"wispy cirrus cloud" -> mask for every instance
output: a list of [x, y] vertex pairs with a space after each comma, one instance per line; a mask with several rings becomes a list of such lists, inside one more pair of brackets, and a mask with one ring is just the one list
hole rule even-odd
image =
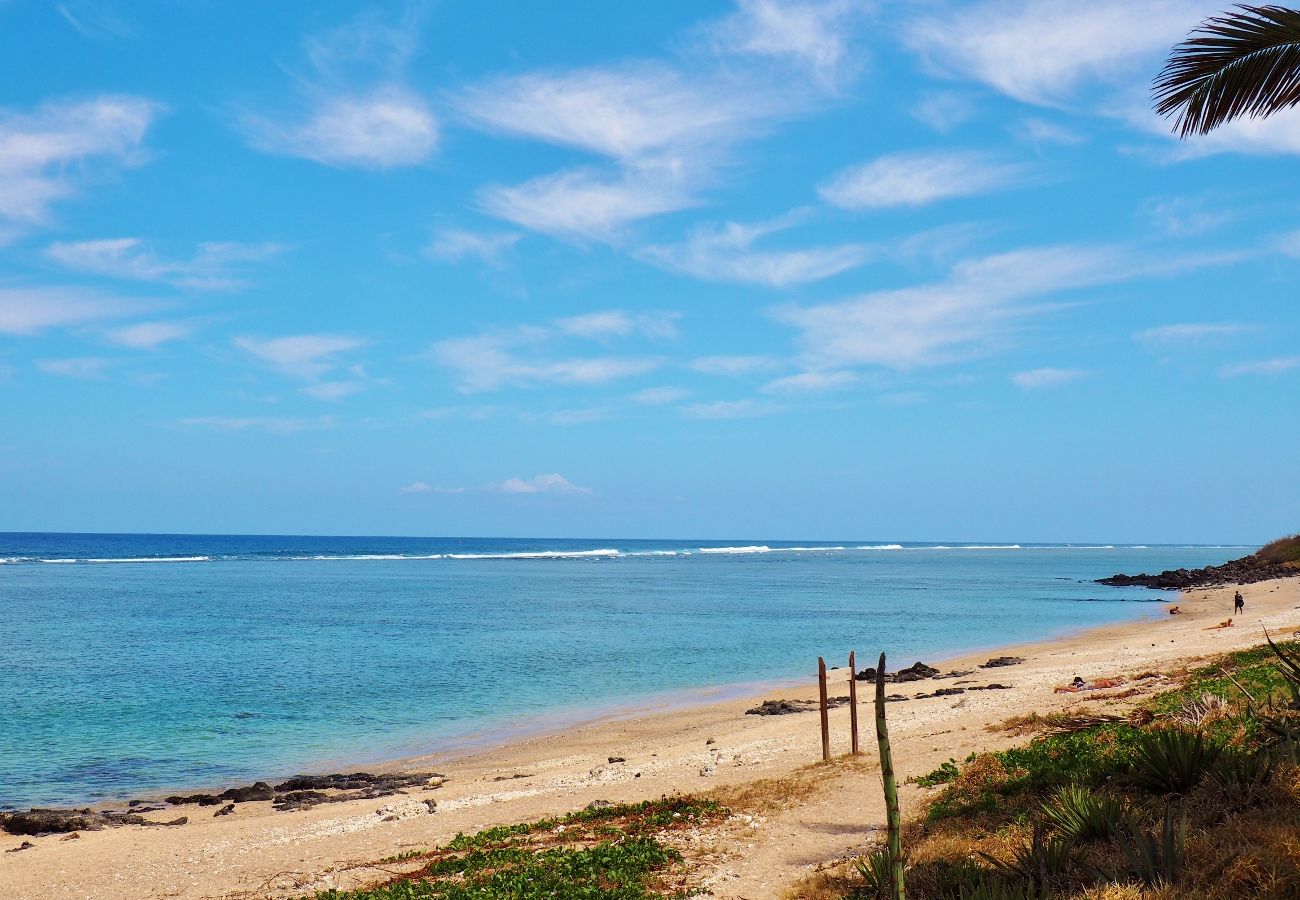
[[272, 338], [239, 337], [234, 340], [234, 345], [263, 364], [288, 377], [317, 383], [304, 388], [304, 392], [319, 399], [338, 399], [356, 391], [360, 387], [350, 382], [332, 383], [318, 382], [322, 377], [338, 369], [341, 364], [338, 355], [363, 347], [368, 342], [351, 336], [324, 334], [306, 334]]
[[922, 286], [872, 293], [845, 301], [801, 307], [789, 306], [774, 309], [774, 317], [796, 328], [803, 357], [809, 365], [822, 368], [869, 365], [900, 370], [945, 364], [987, 352], [1005, 340], [1014, 322], [1054, 309], [1044, 301], [1060, 293], [1145, 278], [1167, 276], [1235, 260], [1234, 256], [1147, 257], [1118, 246], [1060, 245], [1012, 251], [958, 262], [945, 280]]
[[512, 477], [488, 487], [500, 493], [522, 495], [549, 494], [591, 494], [595, 492], [590, 488], [579, 486], [557, 473], [535, 475], [531, 478]]
[[989, 0], [971, 5], [945, 4], [940, 10], [923, 12], [904, 25], [904, 43], [938, 72], [977, 81], [1024, 103], [1057, 106], [1073, 98], [1086, 84], [1119, 84], [1139, 73], [1150, 73], [1166, 51], [1208, 15], [1219, 12], [1220, 6], [1207, 0], [1150, 0], [1140, 4], [1122, 0], [1091, 0], [1085, 4], [1067, 0]]
[[951, 198], [976, 196], [1017, 185], [1030, 177], [1026, 167], [1001, 161], [987, 154], [967, 151], [928, 151], [889, 154], [842, 171], [820, 186], [817, 191], [826, 202], [842, 208], [854, 210], [923, 205]]
[[465, 487], [448, 487], [436, 486], [420, 481], [415, 481], [399, 488], [396, 493], [401, 496], [428, 494], [439, 494], [443, 495], [454, 494], [461, 494], [467, 492]]
[[612, 173], [590, 168], [571, 169], [540, 177], [515, 185], [490, 185], [479, 192], [478, 205], [486, 213], [529, 229], [555, 237], [580, 242], [618, 240], [631, 223], [698, 205], [699, 201], [689, 183], [680, 172], [668, 167], [629, 168]]
[[113, 360], [100, 357], [73, 357], [71, 358], [57, 358], [36, 360], [37, 368], [43, 372], [60, 377], [82, 380], [101, 380], [105, 378], [109, 367], [113, 364]]
[[1229, 378], [1245, 376], [1274, 376], [1283, 374], [1300, 368], [1300, 356], [1285, 356], [1237, 363], [1224, 366], [1220, 369], [1220, 375]]
[[678, 402], [689, 396], [691, 392], [686, 389], [674, 386], [663, 386], [644, 389], [633, 394], [630, 399], [635, 403], [647, 406], [663, 406]]
[[1174, 345], [1181, 346], [1204, 343], [1253, 331], [1254, 327], [1243, 323], [1223, 322], [1195, 322], [1191, 323], [1176, 323], [1149, 328], [1135, 333], [1134, 338], [1143, 343], [1154, 345]]
[[0, 111], [0, 243], [4, 242], [4, 232], [13, 233], [48, 224], [53, 205], [75, 196], [98, 176], [142, 163], [147, 157], [143, 145], [148, 130], [163, 109], [158, 103], [139, 97], [123, 95], [103, 95], [87, 99], [48, 101], [31, 112]]
[[1078, 380], [1087, 377], [1090, 373], [1085, 370], [1073, 368], [1043, 367], [1014, 373], [1011, 377], [1012, 383], [1017, 387], [1027, 390], [1036, 390], [1061, 386]]
[[517, 232], [481, 232], [450, 228], [441, 228], [436, 230], [433, 238], [425, 248], [425, 255], [431, 258], [452, 262], [474, 259], [493, 265], [499, 265], [504, 257], [518, 242], [523, 236]]
[[154, 349], [164, 344], [185, 338], [194, 332], [195, 327], [192, 323], [156, 321], [158, 322], [143, 322], [111, 329], [105, 332], [105, 337], [114, 344], [134, 349]]
[[0, 284], [0, 334], [33, 335], [49, 329], [70, 327], [123, 318], [156, 309], [160, 305], [154, 301], [117, 297], [82, 288], [4, 286]]
[[201, 416], [179, 419], [176, 424], [186, 427], [232, 432], [259, 431], [284, 435], [302, 432], [330, 429], [336, 427], [338, 422], [334, 416], [322, 416], [314, 418]]
[[199, 290], [225, 290], [238, 288], [247, 284], [243, 272], [250, 265], [272, 259], [285, 249], [281, 244], [268, 243], [203, 242], [191, 257], [178, 259], [163, 259], [139, 237], [69, 242], [55, 242], [46, 249], [46, 256], [64, 266], [74, 270], [118, 279], [146, 281]]
[[733, 401], [722, 400], [690, 404], [680, 407], [681, 414], [686, 418], [702, 420], [727, 420], [751, 418], [768, 415], [779, 410], [777, 406], [747, 398]]
[[820, 84], [834, 88], [860, 68], [860, 60], [853, 54], [851, 44], [854, 27], [874, 5], [856, 0], [739, 0], [737, 12], [704, 27], [704, 35], [719, 52], [770, 59], [789, 64], [807, 73]]
[[407, 85], [403, 72], [415, 48], [420, 16], [414, 5], [399, 20], [389, 21], [375, 13], [363, 13], [341, 27], [308, 36], [302, 44], [308, 64], [306, 73], [297, 77], [298, 107], [274, 113], [244, 112], [237, 121], [249, 145], [268, 153], [300, 157], [331, 166], [384, 169], [421, 164], [431, 156], [439, 141], [439, 124], [427, 100]]
[[778, 378], [768, 382], [761, 389], [765, 394], [788, 395], [823, 393], [845, 389], [858, 384], [861, 380], [860, 376], [853, 372], [844, 370], [834, 371], [812, 370]]
[[664, 268], [706, 280], [756, 284], [778, 288], [818, 281], [863, 265], [879, 254], [874, 248], [859, 242], [798, 249], [761, 249], [754, 246], [761, 239], [789, 228], [796, 217], [787, 217], [757, 224], [726, 223], [720, 226], [703, 226], [695, 228], [683, 243], [670, 245], [650, 245], [639, 251], [640, 258]]
[[434, 344], [429, 354], [436, 363], [453, 371], [463, 393], [494, 390], [509, 386], [526, 387], [544, 384], [567, 385], [598, 385], [650, 372], [660, 367], [663, 361], [658, 356], [557, 355], [553, 348], [566, 340], [604, 340], [634, 337], [651, 340], [663, 340], [674, 337], [676, 313], [630, 314], [619, 311], [606, 311], [555, 320], [545, 325], [527, 325], [495, 330], [467, 337], [445, 339]]

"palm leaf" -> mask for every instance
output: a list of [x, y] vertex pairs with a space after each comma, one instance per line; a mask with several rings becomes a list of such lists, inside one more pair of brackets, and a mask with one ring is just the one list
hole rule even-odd
[[1223, 16], [1208, 19], [1184, 42], [1175, 47], [1153, 86], [1157, 112], [1164, 117], [1176, 114], [1174, 129], [1182, 137], [1205, 133], [1236, 118], [1265, 116], [1300, 104], [1300, 10], [1271, 5], [1257, 6], [1240, 5]]

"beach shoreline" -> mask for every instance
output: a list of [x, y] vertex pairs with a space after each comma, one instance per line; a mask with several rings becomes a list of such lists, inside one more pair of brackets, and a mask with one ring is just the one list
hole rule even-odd
[[[808, 699], [817, 696], [812, 679], [710, 704], [578, 725], [447, 759], [431, 756], [403, 759], [375, 770], [400, 772], [433, 768], [450, 776], [445, 785], [412, 795], [437, 801], [436, 813], [393, 821], [381, 813], [395, 798], [347, 801], [298, 812], [273, 812], [267, 802], [240, 803], [232, 815], [214, 818], [210, 807], [184, 806], [150, 815], [157, 822], [188, 814], [189, 824], [170, 828], [121, 827], [86, 833], [71, 843], [58, 834], [29, 839], [35, 846], [21, 852], [0, 854], [0, 877], [16, 900], [60, 894], [105, 900], [131, 897], [240, 898], [299, 897], [327, 888], [360, 886], [382, 877], [374, 862], [407, 849], [436, 846], [460, 832], [569, 812], [595, 800], [634, 802], [667, 794], [700, 792], [787, 776], [820, 760], [817, 715], [747, 716], [745, 710], [764, 698]], [[1177, 600], [1183, 615], [1146, 616], [1052, 640], [988, 649], [943, 661], [944, 668], [971, 671], [967, 684], [1005, 683], [1008, 689], [971, 691], [958, 697], [910, 699], [935, 683], [920, 682], [893, 686], [910, 700], [889, 706], [899, 776], [922, 774], [949, 758], [1016, 742], [985, 728], [1012, 715], [1049, 711], [1093, 698], [1053, 693], [1073, 676], [1134, 678], [1141, 673], [1173, 671], [1192, 660], [1263, 642], [1263, 627], [1286, 634], [1300, 624], [1300, 578], [1243, 586], [1248, 608], [1231, 629], [1215, 627], [1230, 614], [1232, 587], [1184, 591]], [[719, 862], [709, 887], [717, 897], [778, 896], [773, 885], [789, 883], [815, 866], [855, 852], [872, 839], [879, 783], [847, 770], [835, 789], [773, 819], [746, 846], [745, 864]], [[830, 711], [833, 755], [848, 751], [847, 708]], [[1023, 656], [1022, 665], [987, 671], [976, 666], [995, 655]], [[1162, 677], [1131, 683], [1139, 694], [1169, 683]], [[4, 834], [0, 849], [13, 850], [25, 839]], [[906, 786], [905, 805], [915, 802], [916, 787]], [[835, 821], [858, 823], [852, 828], [829, 827]], [[913, 662], [896, 658], [893, 669]]]

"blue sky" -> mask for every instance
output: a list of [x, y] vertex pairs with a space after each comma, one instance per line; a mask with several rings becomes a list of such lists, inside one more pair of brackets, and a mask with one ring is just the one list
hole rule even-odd
[[1244, 123], [1180, 144], [1149, 111], [1148, 86], [1169, 47], [1220, 5], [1197, 2], [885, 2], [757, 0], [639, 4], [479, 2], [259, 4], [255, 15], [217, 2], [3, 1], [0, 23], [0, 530], [1253, 542], [1297, 529], [1300, 361], [1300, 114]]

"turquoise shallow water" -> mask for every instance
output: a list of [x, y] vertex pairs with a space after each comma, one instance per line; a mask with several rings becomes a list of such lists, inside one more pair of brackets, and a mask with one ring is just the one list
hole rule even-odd
[[1104, 575], [1218, 563], [1242, 554], [1242, 548], [894, 544], [886, 541], [734, 542], [0, 534], [0, 807], [87, 802], [284, 775], [333, 763], [439, 752], [473, 734], [704, 687], [807, 675], [821, 653], [835, 664], [852, 648], [865, 660], [884, 650], [900, 663], [1028, 640], [1153, 613], [1160, 593], [1090, 584]]

